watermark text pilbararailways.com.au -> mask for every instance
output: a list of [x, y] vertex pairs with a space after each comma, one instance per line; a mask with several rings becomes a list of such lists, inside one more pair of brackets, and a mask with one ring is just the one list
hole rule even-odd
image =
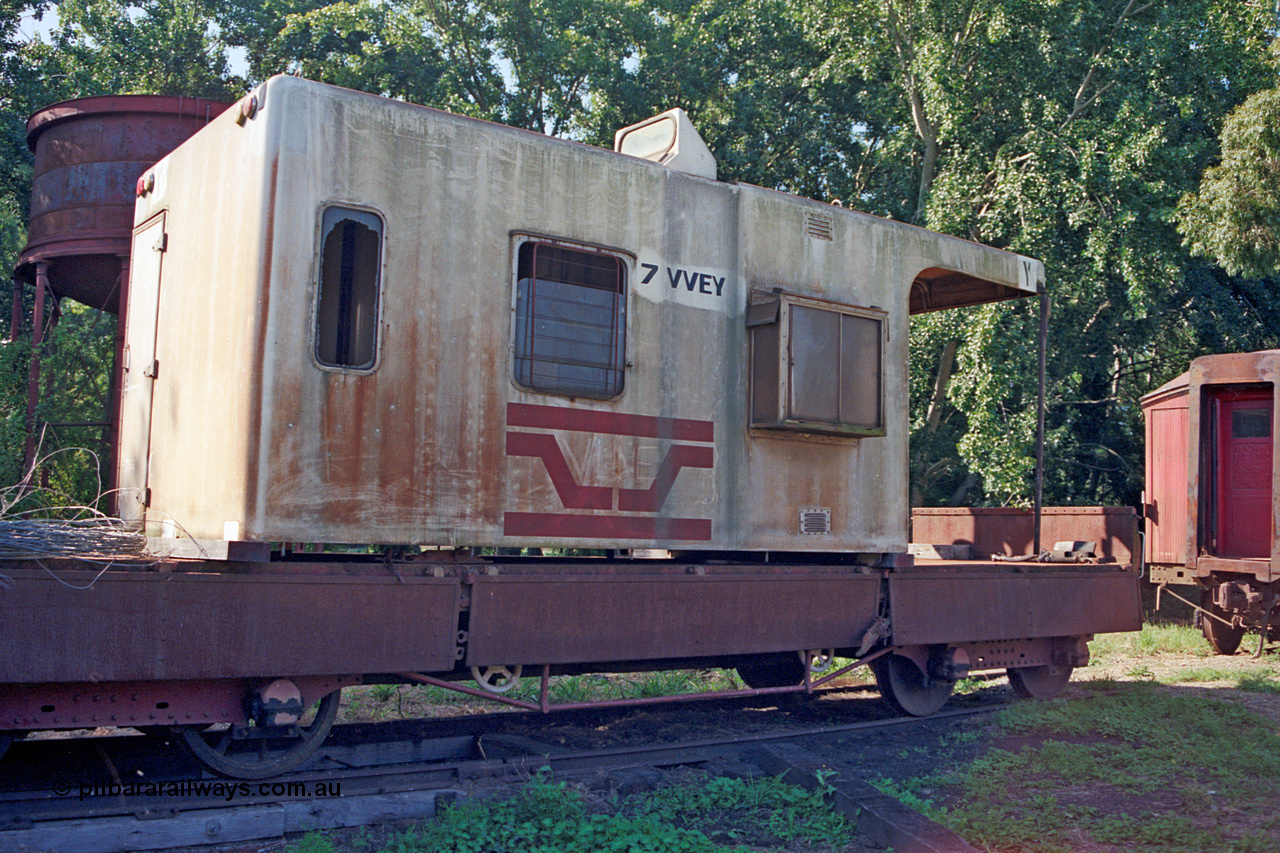
[[300, 781], [248, 782], [199, 780], [143, 781], [122, 783], [106, 782], [73, 786], [65, 780], [56, 780], [52, 791], [59, 796], [67, 796], [77, 792], [80, 800], [97, 797], [182, 797], [221, 798], [229, 802], [239, 798], [294, 798], [341, 797], [341, 781], [304, 782]]

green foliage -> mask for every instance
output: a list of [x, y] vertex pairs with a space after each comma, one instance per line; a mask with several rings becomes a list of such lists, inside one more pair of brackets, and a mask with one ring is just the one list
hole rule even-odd
[[1272, 280], [1280, 279], [1280, 87], [1255, 93], [1229, 115], [1223, 127], [1221, 161], [1204, 172], [1198, 191], [1182, 197], [1179, 222], [1195, 253], [1215, 258], [1230, 274]]
[[[109, 375], [114, 355], [115, 317], [66, 300], [55, 325], [48, 329], [41, 347], [40, 396], [34, 419], [41, 427], [33, 438], [36, 470], [30, 485], [38, 488], [11, 510], [17, 511], [39, 506], [86, 506], [106, 509], [98, 505], [106, 480], [104, 467], [110, 458], [106, 430]], [[0, 485], [14, 484], [26, 478], [25, 459], [26, 446], [27, 370], [30, 358], [30, 345], [22, 341], [0, 345]]]
[[222, 40], [216, 17], [220, 4], [207, 0], [60, 0], [58, 7], [59, 27], [48, 59], [55, 68], [66, 98], [100, 94], [177, 94], [231, 101], [244, 89], [244, 82], [230, 74], [226, 43]]
[[[721, 851], [797, 849], [797, 845], [820, 845], [825, 848], [843, 847], [852, 841], [851, 828], [824, 802], [825, 785], [812, 792], [768, 778], [748, 781], [715, 777], [701, 777], [648, 794], [592, 804], [578, 792], [552, 780], [544, 768], [511, 799], [467, 801], [444, 812], [436, 821], [393, 833], [380, 840], [357, 839], [358, 849], [383, 853], [526, 853], [595, 853], [602, 850], [629, 853], [717, 853]], [[329, 853], [337, 847], [322, 833], [311, 833], [287, 849], [291, 853]]]
[[699, 815], [714, 815], [717, 825], [739, 827], [739, 833], [760, 832], [784, 842], [798, 839], [816, 843], [821, 841], [838, 847], [849, 843], [850, 831], [846, 820], [827, 806], [823, 798], [831, 789], [824, 776], [816, 789], [809, 791], [783, 782], [776, 778], [747, 780], [724, 777], [712, 777], [707, 780], [659, 790], [645, 800], [636, 810], [639, 815], [678, 821], [692, 819]]
[[[1135, 503], [1141, 480], [1138, 396], [1185, 369], [1187, 358], [1210, 350], [1273, 345], [1277, 303], [1272, 289], [1243, 286], [1189, 258], [1172, 223], [1172, 212], [1215, 153], [1217, 126], [1234, 105], [1269, 79], [1266, 51], [1274, 23], [1273, 9], [1241, 1], [1168, 4], [1096, 4], [1083, 0], [1000, 2], [993, 0], [848, 0], [830, 3], [834, 26], [845, 34], [837, 55], [863, 79], [886, 82], [873, 100], [878, 120], [901, 130], [877, 154], [917, 176], [912, 197], [904, 198], [902, 180], [860, 198], [857, 204], [1044, 259], [1055, 305], [1049, 343], [1045, 500], [1055, 503]], [[1025, 503], [1030, 499], [1033, 429], [1035, 312], [1032, 305], [966, 311], [963, 327], [943, 318], [918, 317], [912, 333], [929, 339], [913, 346], [912, 424], [913, 451], [913, 500], [919, 503]], [[930, 423], [923, 415], [933, 389], [951, 382], [943, 412]], [[944, 347], [958, 343], [957, 376], [938, 375]]]
[[327, 836], [321, 833], [313, 831], [306, 834], [298, 841], [289, 847], [290, 853], [337, 853], [337, 848], [332, 840]]
[[600, 851], [710, 853], [719, 849], [701, 833], [675, 828], [653, 817], [589, 815], [578, 795], [540, 775], [528, 783], [515, 798], [504, 802], [466, 804], [449, 810], [436, 822], [393, 839], [385, 849], [394, 853], [488, 853], [492, 851], [542, 851], [546, 853], [594, 853]]

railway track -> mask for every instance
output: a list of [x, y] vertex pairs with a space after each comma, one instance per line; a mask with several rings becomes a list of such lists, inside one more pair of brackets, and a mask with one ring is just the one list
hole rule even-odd
[[[338, 727], [313, 769], [259, 782], [220, 779], [202, 772], [194, 762], [176, 761], [163, 736], [122, 736], [22, 742], [6, 762], [19, 772], [7, 774], [0, 795], [0, 851], [62, 850], [68, 853], [90, 853], [228, 843], [279, 837], [294, 832], [434, 816], [436, 809], [471, 788], [521, 781], [546, 766], [559, 778], [624, 772], [624, 768], [755, 765], [772, 774], [792, 769], [798, 783], [813, 777], [803, 769], [814, 753], [787, 753], [822, 738], [847, 737], [881, 738], [886, 730], [910, 731], [1000, 709], [1001, 703], [990, 702], [926, 718], [898, 717], [816, 725], [792, 722], [754, 733], [584, 749], [538, 739], [538, 726], [530, 726], [528, 735], [501, 731], [509, 723], [532, 715], [504, 714], [446, 720], [429, 723], [351, 724]], [[918, 827], [905, 836], [894, 827], [924, 821], [850, 778], [857, 795], [848, 795], [851, 816], [862, 814], [895, 850], [940, 848], [910, 846]], [[877, 813], [897, 813], [897, 818], [876, 829]], [[590, 726], [601, 714], [577, 715], [581, 725]], [[942, 828], [929, 825], [924, 835], [934, 835]]]

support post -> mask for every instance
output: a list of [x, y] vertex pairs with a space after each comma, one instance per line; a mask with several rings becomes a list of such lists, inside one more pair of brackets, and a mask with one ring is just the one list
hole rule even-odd
[[29, 365], [28, 386], [28, 395], [25, 425], [27, 435], [24, 453], [24, 485], [29, 487], [33, 479], [36, 449], [36, 412], [39, 402], [40, 348], [43, 341], [44, 308], [48, 283], [48, 262], [40, 261], [35, 264], [36, 278], [36, 291], [33, 315], [32, 345]]
[[130, 268], [130, 254], [118, 255], [120, 269], [117, 285], [118, 301], [113, 360], [109, 382], [107, 406], [107, 425], [104, 436], [105, 450], [104, 456], [106, 469], [103, 475], [107, 495], [104, 510], [107, 514], [118, 517], [119, 512], [118, 489], [118, 439], [120, 428], [121, 396], [123, 385], [123, 355], [126, 327], [126, 317]]
[[1041, 551], [1045, 425], [1046, 372], [1048, 323], [1051, 307], [1051, 301], [1046, 285], [1040, 296], [1040, 308], [1038, 344], [1038, 383], [1034, 515], [1034, 531], [1033, 554], [1038, 557]]

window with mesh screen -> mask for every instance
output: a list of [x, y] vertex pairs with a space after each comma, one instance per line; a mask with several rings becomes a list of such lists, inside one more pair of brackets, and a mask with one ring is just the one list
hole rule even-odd
[[356, 369], [372, 369], [376, 358], [378, 300], [380, 284], [382, 221], [377, 215], [369, 212], [339, 207], [326, 208], [322, 219], [319, 274], [319, 287], [315, 334], [315, 357], [320, 364], [329, 367]]
[[556, 244], [532, 241], [521, 244], [518, 251], [516, 307], [513, 368], [517, 383], [530, 389], [574, 396], [609, 398], [622, 393], [625, 362], [626, 300], [626, 266], [620, 257], [597, 251], [575, 249]]

